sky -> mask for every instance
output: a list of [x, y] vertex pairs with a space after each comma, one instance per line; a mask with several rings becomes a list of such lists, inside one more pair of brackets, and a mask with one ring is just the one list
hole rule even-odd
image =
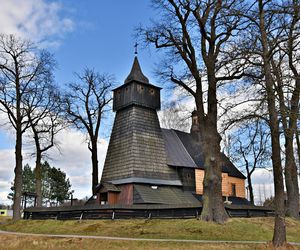
[[[134, 37], [134, 28], [141, 24], [145, 25], [149, 24], [151, 18], [155, 17], [155, 13], [150, 5], [150, 1], [140, 0], [117, 0], [111, 1], [85, 0], [0, 0], [0, 33], [15, 34], [38, 43], [40, 47], [48, 50], [54, 54], [57, 62], [57, 67], [55, 71], [56, 81], [61, 87], [75, 80], [74, 73], [81, 73], [86, 66], [100, 72], [114, 75], [117, 85], [121, 85], [130, 71], [134, 56], [134, 45], [136, 41]], [[70, 179], [75, 198], [82, 198], [91, 194], [91, 166], [90, 155], [85, 142], [85, 135], [73, 129], [68, 129], [58, 135], [59, 146], [60, 150], [54, 149], [49, 152], [49, 161], [51, 165], [58, 167], [65, 171]], [[0, 127], [0, 203], [8, 203], [7, 196], [14, 175], [13, 171], [14, 165], [14, 133], [7, 127]], [[155, 64], [159, 61], [160, 55], [153, 49], [149, 48], [143, 49], [139, 45], [138, 54], [139, 60], [143, 71], [153, 84], [161, 86], [155, 79], [154, 72]], [[99, 167], [101, 173], [105, 158], [113, 115], [104, 122], [99, 140]], [[268, 171], [260, 170], [255, 173], [256, 177], [254, 183], [256, 185], [264, 185], [260, 190], [267, 190], [267, 197], [272, 193], [272, 177]], [[23, 152], [24, 162], [34, 166], [34, 160], [31, 156], [32, 150], [31, 143], [26, 141]], [[166, 97], [167, 91], [162, 89], [162, 100]], [[194, 109], [192, 103], [188, 103], [190, 110]], [[5, 117], [0, 114], [1, 121], [5, 121]]]

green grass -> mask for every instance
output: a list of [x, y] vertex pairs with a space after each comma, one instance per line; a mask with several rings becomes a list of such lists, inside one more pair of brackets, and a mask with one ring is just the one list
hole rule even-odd
[[0, 224], [6, 223], [12, 219], [12, 217], [8, 216], [0, 216]]
[[[36, 237], [7, 235], [0, 235], [0, 250], [10, 250], [14, 249], [23, 250], [41, 250], [39, 249], [56, 250], [58, 249], [63, 250], [80, 250], [84, 249], [91, 250], [104, 249], [115, 250], [120, 249], [137, 250], [141, 249], [146, 250], [150, 250], [161, 249], [165, 250], [169, 249], [176, 250], [193, 250], [197, 249], [204, 250], [210, 249], [212, 250], [216, 249], [229, 250], [254, 250], [273, 249], [267, 244], [261, 244], [257, 245], [249, 244], [209, 244], [187, 243], [161, 242], [146, 242], [120, 241], [85, 239], [68, 239]], [[298, 249], [293, 247], [289, 246], [288, 249]]]
[[[233, 240], [256, 241], [271, 241], [273, 232], [273, 218], [234, 218], [227, 221], [224, 225], [220, 225], [213, 223], [206, 222], [194, 219], [188, 219], [182, 220], [178, 219], [168, 220], [113, 220], [99, 220], [71, 221], [64, 221], [46, 220], [42, 221], [34, 220], [23, 220], [15, 223], [7, 220], [4, 224], [0, 225], [0, 229], [10, 231], [37, 233], [60, 234], [95, 235], [146, 238], [161, 238], [184, 239], [213, 240]], [[286, 219], [287, 229], [287, 241], [300, 242], [300, 221]]]

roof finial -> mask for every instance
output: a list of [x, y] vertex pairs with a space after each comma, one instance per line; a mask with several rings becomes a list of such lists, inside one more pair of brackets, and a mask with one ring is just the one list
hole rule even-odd
[[135, 48], [135, 53], [133, 54], [137, 55], [138, 53], [137, 48], [139, 44], [136, 42], [134, 46]]

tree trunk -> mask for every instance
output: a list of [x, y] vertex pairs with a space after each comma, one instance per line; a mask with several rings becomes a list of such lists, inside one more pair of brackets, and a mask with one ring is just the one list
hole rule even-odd
[[19, 79], [17, 76], [16, 81], [16, 135], [15, 156], [15, 160], [16, 164], [14, 172], [15, 172], [14, 187], [14, 191], [13, 216], [13, 220], [16, 221], [21, 219], [21, 209], [22, 187], [23, 182], [22, 177], [22, 127], [21, 106], [21, 101], [20, 88]]
[[274, 180], [275, 192], [275, 222], [273, 238], [272, 242], [275, 247], [283, 246], [286, 242], [286, 234], [285, 215], [284, 192], [283, 171], [281, 163], [280, 148], [280, 141], [279, 126], [277, 118], [277, 114], [275, 106], [275, 97], [273, 91], [272, 84], [270, 87], [269, 79], [266, 75], [267, 88], [268, 96], [267, 95], [268, 103], [268, 108], [270, 120], [271, 139], [272, 145], [272, 159]]
[[36, 188], [36, 192], [37, 198], [36, 196], [37, 207], [41, 207], [42, 205], [42, 181], [41, 164], [41, 154], [40, 150], [37, 150], [36, 153], [36, 164], [35, 168]]
[[[285, 180], [287, 191], [287, 216], [299, 218], [299, 190], [297, 172], [297, 168], [294, 155], [294, 149], [293, 140], [296, 133], [297, 127], [297, 123], [299, 104], [299, 93], [298, 86], [300, 85], [298, 79], [296, 81], [296, 85], [293, 91], [289, 109], [285, 104], [285, 99], [283, 89], [284, 84], [281, 78], [280, 70], [275, 64], [273, 59], [272, 61], [273, 71], [275, 75], [278, 85], [277, 91], [279, 98], [279, 104], [281, 116], [285, 139], [285, 154], [286, 158], [285, 163]], [[295, 75], [296, 79], [297, 79], [297, 75]]]
[[[296, 139], [297, 149], [298, 163], [298, 167], [300, 164], [299, 164], [300, 162], [300, 141], [298, 128], [297, 126], [295, 133]], [[300, 176], [300, 168], [298, 169], [299, 173], [299, 178]]]
[[251, 174], [249, 170], [249, 168], [250, 167], [246, 166], [247, 175], [247, 179], [249, 191], [250, 201], [251, 204], [254, 205], [254, 199], [253, 188], [252, 183]]
[[[222, 161], [220, 144], [221, 140], [221, 137], [218, 132], [217, 127], [217, 102], [215, 68], [215, 60], [213, 55], [209, 54], [207, 58], [207, 65], [206, 63], [208, 79], [208, 111], [206, 116], [199, 120], [199, 135], [204, 156], [204, 165], [205, 171], [203, 183], [203, 206], [201, 216], [202, 219], [208, 221], [213, 221], [221, 224], [225, 222], [228, 217], [224, 205], [222, 194]], [[202, 105], [198, 106], [202, 108]]]
[[299, 190], [298, 181], [297, 168], [294, 155], [293, 138], [289, 137], [286, 137], [286, 151], [285, 172], [285, 180], [287, 191], [287, 212], [286, 210], [287, 216], [288, 216], [296, 218], [299, 218]]
[[223, 200], [222, 195], [222, 162], [219, 149], [220, 149], [219, 143], [216, 135], [208, 135], [208, 131], [205, 134], [201, 133], [200, 137], [205, 139], [200, 141], [204, 142], [200, 144], [204, 145], [203, 146], [203, 152], [205, 156], [205, 160], [204, 164], [205, 168], [205, 173], [203, 183], [203, 206], [201, 215], [201, 219], [207, 221], [213, 221], [221, 224], [225, 222], [228, 217], [225, 209]]
[[91, 155], [92, 161], [92, 190], [93, 196], [95, 193], [95, 189], [98, 184], [99, 184], [98, 169], [98, 160], [97, 143], [97, 137], [96, 139], [92, 139]]
[[274, 232], [272, 242], [274, 247], [278, 247], [283, 246], [286, 242], [285, 208], [284, 201], [284, 191], [283, 172], [281, 160], [280, 139], [279, 124], [278, 117], [278, 113], [276, 109], [276, 100], [274, 90], [273, 88], [274, 84], [274, 80], [272, 76], [271, 65], [271, 57], [272, 55], [269, 50], [269, 43], [267, 33], [265, 27], [265, 14], [263, 0], [258, 0], [259, 14], [259, 25], [261, 36], [262, 53], [263, 67], [263, 72], [265, 76], [265, 83], [267, 99], [267, 105], [269, 116], [269, 123], [271, 135], [272, 155], [272, 160], [274, 180], [275, 194], [275, 221]]
[[15, 162], [16, 164], [14, 172], [15, 172], [14, 187], [14, 195], [13, 202], [14, 200], [13, 207], [13, 220], [16, 221], [21, 219], [21, 206], [22, 186], [22, 137], [21, 124], [17, 124], [16, 135], [15, 156]]

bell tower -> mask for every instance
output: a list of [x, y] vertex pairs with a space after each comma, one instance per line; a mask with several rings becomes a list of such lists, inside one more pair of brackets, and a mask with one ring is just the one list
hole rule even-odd
[[162, 185], [169, 185], [178, 186], [182, 185], [175, 169], [168, 166], [167, 161], [164, 141], [157, 114], [157, 112], [160, 108], [160, 88], [149, 83], [148, 78], [143, 74], [137, 57], [135, 57], [131, 70], [123, 85], [113, 90], [113, 110], [116, 114], [107, 153], [102, 176], [101, 183], [107, 182], [116, 185], [121, 186], [123, 191], [119, 194], [122, 198], [122, 193], [127, 192], [126, 199], [133, 196], [133, 192], [130, 188], [133, 184]]

